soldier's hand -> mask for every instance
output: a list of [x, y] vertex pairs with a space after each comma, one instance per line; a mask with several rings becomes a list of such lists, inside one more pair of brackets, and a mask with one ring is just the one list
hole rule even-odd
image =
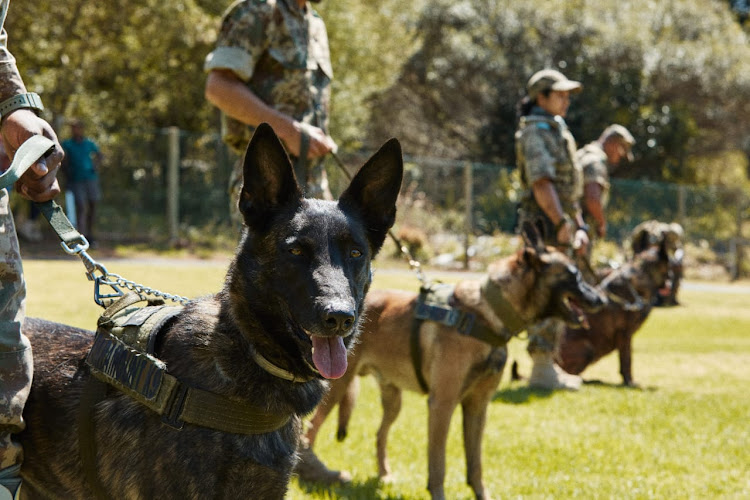
[[557, 240], [558, 244], [565, 246], [571, 245], [573, 235], [572, 231], [572, 227], [570, 223], [567, 223], [562, 225], [559, 229], [557, 233]]
[[27, 140], [34, 135], [43, 135], [54, 142], [54, 148], [46, 157], [42, 158], [29, 168], [16, 183], [16, 189], [22, 196], [33, 201], [41, 202], [50, 200], [59, 194], [60, 189], [56, 176], [64, 154], [54, 130], [47, 122], [28, 109], [19, 109], [4, 117], [1, 128], [8, 156], [12, 159], [19, 147]]
[[585, 254], [590, 243], [587, 233], [582, 229], [578, 229], [575, 234], [573, 244], [576, 254], [581, 255]]
[[303, 123], [295, 122], [295, 127], [299, 132], [299, 137], [295, 144], [289, 147], [292, 149], [291, 154], [299, 156], [301, 149], [302, 134], [303, 130], [309, 137], [309, 144], [308, 148], [307, 159], [313, 159], [321, 157], [331, 152], [336, 152], [337, 146], [331, 137], [326, 134], [323, 130], [318, 127]]

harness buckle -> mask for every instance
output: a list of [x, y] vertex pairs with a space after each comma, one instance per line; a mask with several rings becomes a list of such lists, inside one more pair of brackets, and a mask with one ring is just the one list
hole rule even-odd
[[180, 420], [180, 416], [184, 407], [185, 402], [188, 390], [187, 386], [183, 384], [178, 384], [171, 395], [168, 407], [162, 416], [161, 422], [177, 430], [181, 430], [184, 425], [184, 421]]

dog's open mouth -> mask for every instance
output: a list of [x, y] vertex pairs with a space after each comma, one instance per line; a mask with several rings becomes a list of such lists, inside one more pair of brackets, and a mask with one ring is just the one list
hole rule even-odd
[[583, 309], [580, 306], [570, 294], [565, 294], [562, 299], [564, 306], [569, 311], [569, 315], [566, 321], [573, 327], [582, 327], [587, 330], [590, 327]]
[[343, 376], [347, 368], [347, 351], [341, 336], [322, 336], [310, 334], [312, 342], [312, 358], [314, 366], [325, 379], [336, 379]]

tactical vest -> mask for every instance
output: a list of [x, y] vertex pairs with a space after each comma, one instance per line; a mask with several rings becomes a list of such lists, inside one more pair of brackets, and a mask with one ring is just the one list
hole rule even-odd
[[521, 118], [516, 136], [516, 143], [517, 163], [524, 192], [521, 199], [520, 208], [520, 217], [533, 221], [541, 217], [551, 224], [534, 197], [528, 178], [529, 169], [535, 169], [535, 164], [527, 164], [526, 152], [524, 145], [530, 134], [535, 134], [541, 139], [538, 143], [544, 150], [533, 156], [550, 157], [554, 163], [553, 167], [554, 175], [553, 181], [562, 208], [565, 214], [572, 218], [578, 213], [583, 192], [583, 181], [581, 168], [576, 159], [576, 151], [575, 140], [562, 119], [558, 120], [539, 115], [529, 115]]

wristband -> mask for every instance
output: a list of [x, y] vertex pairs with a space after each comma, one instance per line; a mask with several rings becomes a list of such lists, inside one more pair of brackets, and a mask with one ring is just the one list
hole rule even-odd
[[588, 236], [590, 229], [590, 228], [588, 224], [585, 223], [579, 226], [578, 227], [579, 230], [583, 230]]
[[31, 92], [16, 95], [0, 103], [0, 121], [10, 112], [20, 109], [30, 109], [36, 112], [37, 116], [44, 108], [40, 96], [35, 93]]

